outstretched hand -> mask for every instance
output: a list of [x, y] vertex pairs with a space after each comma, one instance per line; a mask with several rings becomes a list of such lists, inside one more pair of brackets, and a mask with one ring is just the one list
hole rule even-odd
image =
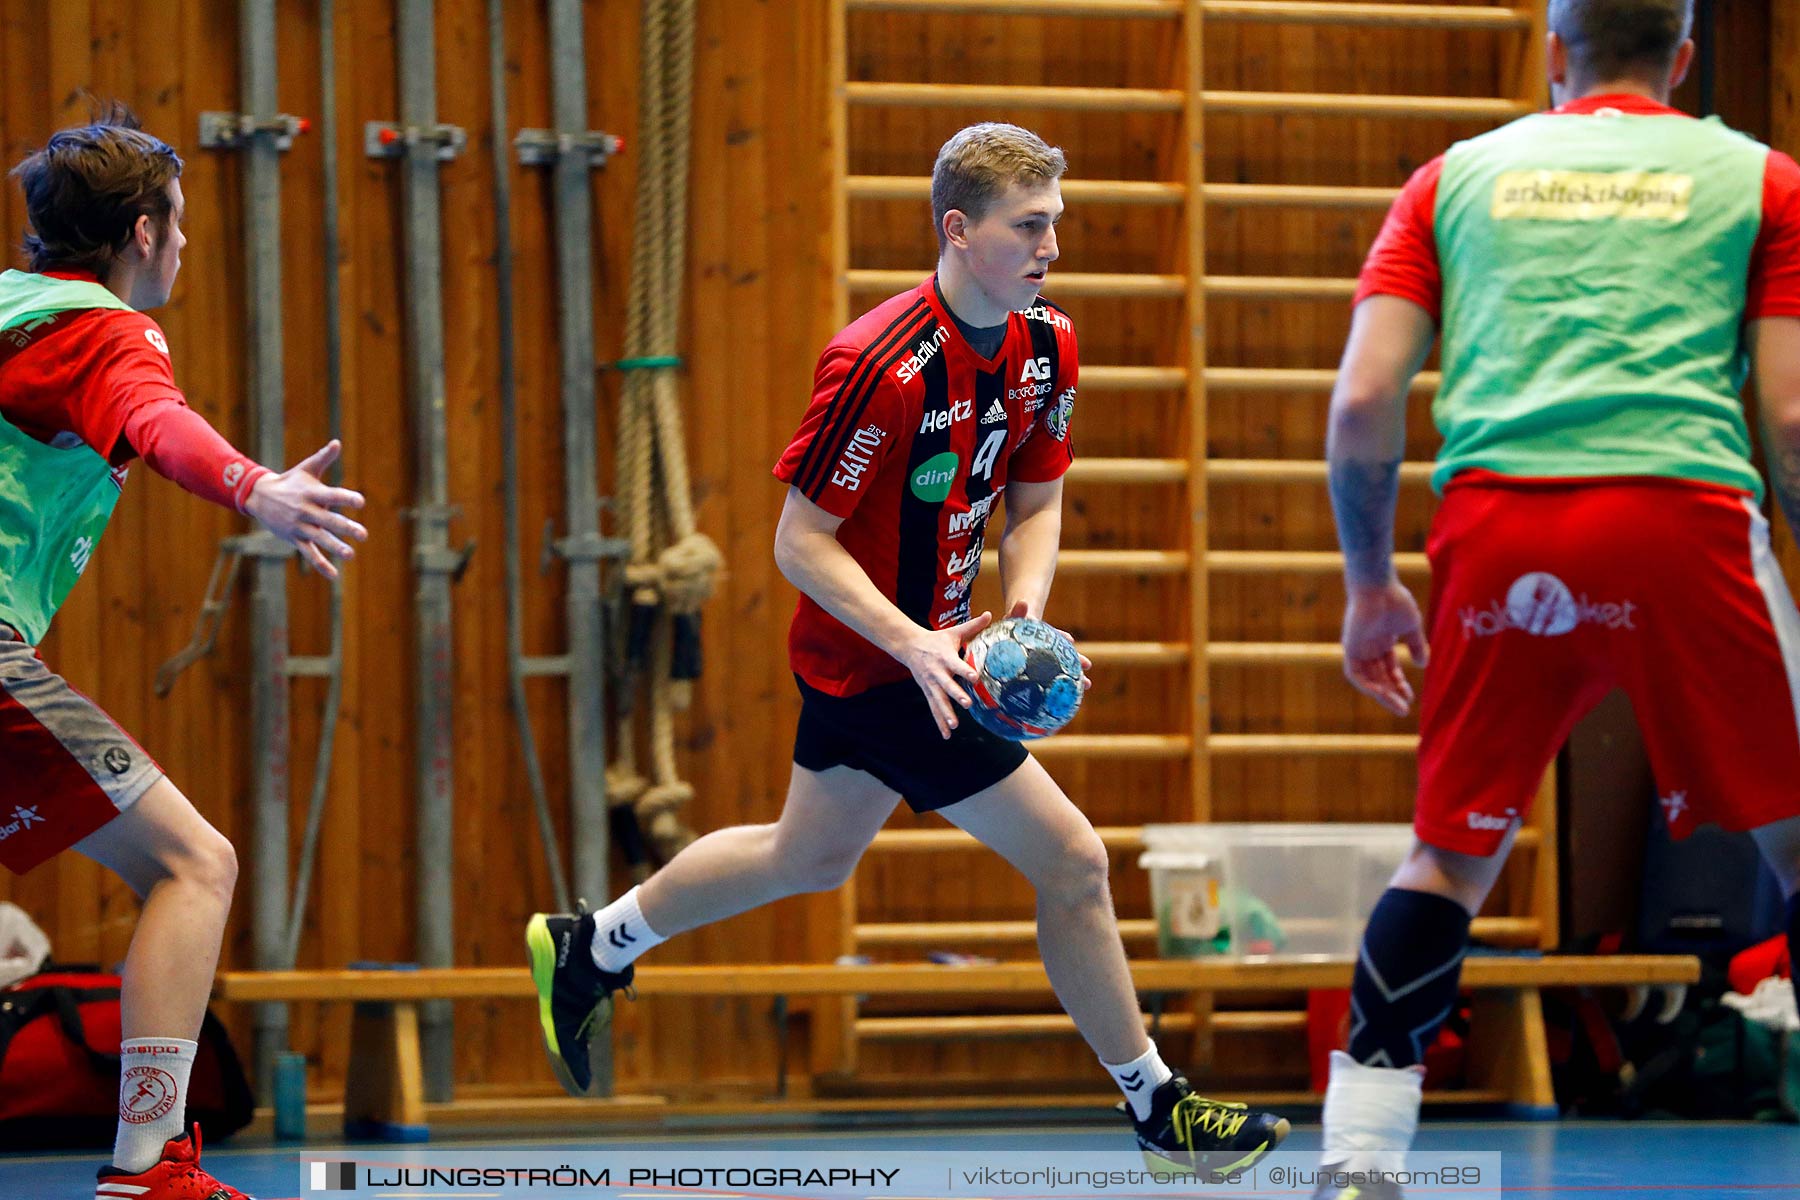
[[1383, 585], [1350, 588], [1342, 630], [1345, 675], [1352, 685], [1397, 716], [1406, 716], [1415, 694], [1400, 665], [1396, 647], [1404, 643], [1415, 666], [1423, 668], [1429, 656], [1419, 608], [1410, 592], [1395, 579]]
[[948, 739], [958, 723], [956, 709], [970, 707], [971, 699], [964, 686], [975, 682], [978, 674], [962, 655], [964, 645], [992, 622], [992, 613], [985, 612], [944, 630], [921, 629], [897, 657], [911, 672], [915, 681], [924, 693], [942, 738]]
[[337, 509], [361, 509], [366, 501], [360, 492], [323, 483], [322, 476], [339, 457], [342, 443], [334, 439], [298, 464], [281, 473], [266, 474], [257, 481], [244, 505], [245, 511], [277, 537], [297, 548], [303, 562], [323, 577], [336, 578], [339, 573], [333, 560], [347, 560], [355, 556], [350, 541], [366, 541], [367, 529]]

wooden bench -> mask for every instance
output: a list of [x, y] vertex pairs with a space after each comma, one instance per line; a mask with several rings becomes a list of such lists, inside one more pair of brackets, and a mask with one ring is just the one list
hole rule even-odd
[[[424, 1000], [536, 998], [528, 971], [522, 967], [377, 970], [230, 971], [219, 974], [214, 996], [227, 1002], [349, 1002], [355, 1004], [344, 1103], [345, 1128], [360, 1136], [422, 1138], [428, 1128], [420, 1065], [417, 1005]], [[1469, 1051], [1469, 1090], [1451, 1094], [1467, 1102], [1508, 1104], [1519, 1116], [1556, 1116], [1540, 996], [1544, 987], [1691, 984], [1699, 979], [1699, 960], [1680, 956], [1474, 956], [1465, 963], [1461, 986], [1474, 994]], [[676, 996], [1047, 995], [1051, 990], [1042, 966], [1029, 961], [974, 966], [757, 964], [638, 967], [634, 984], [640, 996]], [[1353, 970], [1349, 963], [1140, 960], [1131, 965], [1140, 996], [1348, 988]], [[1291, 1104], [1319, 1097], [1285, 1097]]]

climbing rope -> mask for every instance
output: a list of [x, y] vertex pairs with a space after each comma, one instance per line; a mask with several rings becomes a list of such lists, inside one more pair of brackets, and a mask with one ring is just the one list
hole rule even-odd
[[[678, 343], [685, 263], [695, 0], [643, 0], [638, 172], [630, 292], [623, 358], [612, 366], [622, 372], [617, 474], [621, 531], [632, 547], [624, 578], [628, 618], [626, 665], [608, 781], [610, 803], [630, 807], [659, 859], [666, 861], [696, 836], [682, 818], [694, 789], [680, 778], [674, 745], [674, 711], [685, 708], [700, 668], [699, 613], [715, 588], [723, 557], [715, 544], [695, 527], [677, 374], [681, 362]], [[649, 776], [638, 767], [640, 737], [648, 739]], [[648, 722], [639, 722], [640, 698], [647, 700]]]

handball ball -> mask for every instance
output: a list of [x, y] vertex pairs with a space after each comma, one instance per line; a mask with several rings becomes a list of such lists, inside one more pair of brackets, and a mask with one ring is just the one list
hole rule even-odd
[[969, 641], [963, 654], [977, 672], [969, 713], [981, 727], [998, 736], [1013, 741], [1033, 740], [1055, 734], [1073, 718], [1081, 702], [1082, 669], [1074, 642], [1064, 633], [1043, 621], [1027, 617], [1008, 617], [986, 628]]

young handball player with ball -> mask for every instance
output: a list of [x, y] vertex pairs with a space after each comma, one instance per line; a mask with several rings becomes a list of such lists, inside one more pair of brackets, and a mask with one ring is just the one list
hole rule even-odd
[[641, 954], [674, 935], [795, 893], [840, 887], [902, 797], [917, 812], [935, 811], [991, 848], [1024, 874], [1036, 890], [1039, 951], [1058, 999], [1124, 1094], [1145, 1160], [1158, 1169], [1221, 1175], [1253, 1164], [1286, 1136], [1286, 1120], [1198, 1097], [1147, 1038], [1110, 898], [1108, 853], [1090, 823], [1025, 748], [964, 720], [976, 674], [961, 652], [992, 616], [970, 613], [969, 596], [994, 503], [1007, 497], [998, 559], [1010, 616], [1042, 617], [1056, 564], [1078, 368], [1072, 320], [1039, 294], [1057, 250], [1064, 155], [1024, 128], [988, 123], [961, 129], [940, 150], [932, 174], [932, 202], [940, 253], [936, 274], [850, 323], [826, 348], [817, 366], [813, 400], [774, 474], [789, 486], [774, 545], [778, 566], [802, 592], [789, 634], [790, 659], [802, 697], [790, 787], [777, 822], [712, 831], [691, 844], [651, 878], [595, 914], [535, 915], [526, 934], [548, 1052], [564, 1088], [581, 1095], [590, 1089], [589, 1042]]

